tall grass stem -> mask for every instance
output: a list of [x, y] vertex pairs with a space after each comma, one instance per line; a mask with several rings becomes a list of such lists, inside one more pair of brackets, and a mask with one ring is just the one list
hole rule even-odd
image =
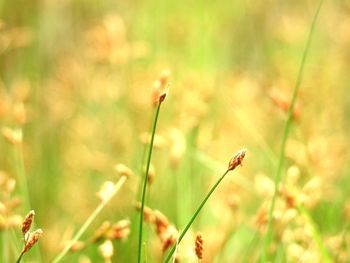
[[285, 158], [285, 152], [286, 144], [289, 134], [292, 122], [292, 118], [297, 96], [300, 88], [305, 66], [306, 59], [309, 52], [310, 47], [313, 34], [323, 1], [324, 0], [320, 0], [311, 24], [310, 29], [302, 57], [299, 69], [295, 86], [293, 91], [292, 98], [288, 111], [287, 117], [284, 128], [282, 140], [279, 157], [277, 169], [275, 177], [275, 188], [271, 203], [269, 210], [267, 232], [264, 239], [261, 260], [262, 263], [266, 263], [268, 256], [268, 249], [270, 245], [272, 237], [272, 227], [273, 213], [278, 192], [278, 188], [280, 183], [282, 179], [282, 172], [284, 164]]
[[68, 252], [71, 248], [79, 239], [91, 224], [94, 220], [100, 213], [103, 209], [109, 202], [112, 198], [120, 189], [125, 182], [127, 178], [127, 176], [122, 176], [117, 182], [114, 186], [113, 192], [112, 192], [110, 196], [101, 202], [91, 214], [82, 226], [75, 235], [67, 244], [61, 252], [53, 259], [52, 263], [57, 263], [61, 261], [62, 259]]
[[161, 101], [159, 101], [156, 110], [153, 123], [153, 127], [151, 135], [151, 139], [150, 141], [148, 154], [146, 166], [146, 170], [144, 178], [142, 191], [141, 202], [141, 207], [139, 225], [138, 247], [138, 263], [142, 262], [141, 261], [142, 255], [142, 247], [143, 231], [144, 211], [146, 195], [146, 191], [149, 172], [152, 154], [154, 141], [155, 133], [157, 125], [160, 109], [161, 105]]
[[181, 233], [177, 241], [177, 242], [172, 248], [168, 254], [164, 262], [167, 263], [169, 262], [176, 249], [176, 248], [180, 243], [184, 237], [190, 227], [198, 215], [201, 210], [208, 200], [212, 194], [230, 170], [228, 168], [225, 172], [218, 180], [210, 190], [201, 203]]

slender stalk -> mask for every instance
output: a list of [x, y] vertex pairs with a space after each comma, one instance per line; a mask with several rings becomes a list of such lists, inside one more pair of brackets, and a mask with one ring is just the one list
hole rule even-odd
[[153, 124], [153, 127], [151, 135], [151, 139], [149, 147], [146, 169], [143, 185], [141, 201], [141, 206], [140, 217], [139, 226], [138, 247], [138, 263], [142, 262], [141, 261], [142, 249], [143, 225], [144, 217], [144, 210], [146, 194], [147, 182], [148, 178], [151, 159], [155, 134], [160, 108], [162, 102], [160, 101], [159, 101], [157, 106]]
[[[25, 167], [24, 161], [23, 146], [23, 142], [20, 143], [15, 145], [14, 146], [14, 158], [15, 166], [18, 182], [19, 182], [20, 194], [22, 198], [21, 200], [23, 204], [23, 208], [26, 212], [32, 209], [31, 205], [30, 196], [27, 177]], [[33, 249], [36, 257], [37, 262], [42, 262], [42, 258], [40, 248], [40, 247], [39, 243], [37, 247]], [[18, 127], [20, 133], [24, 133], [22, 127]], [[32, 226], [36, 226], [35, 221]]]
[[241, 149], [233, 156], [229, 162], [227, 170], [223, 173], [223, 174], [212, 187], [198, 207], [180, 235], [176, 243], [172, 248], [169, 253], [164, 262], [167, 263], [169, 262], [172, 256], [180, 243], [188, 230], [198, 215], [199, 213], [206, 203], [215, 190], [224, 178], [229, 172], [234, 170], [237, 166], [241, 165], [246, 153], [246, 149]]
[[52, 263], [57, 263], [61, 261], [62, 259], [68, 252], [71, 248], [79, 239], [91, 224], [94, 220], [100, 213], [103, 209], [109, 202], [112, 198], [120, 189], [125, 182], [127, 178], [126, 176], [122, 176], [114, 186], [114, 187], [113, 191], [109, 197], [101, 202], [91, 214], [80, 229], [78, 231], [72, 239], [57, 256], [53, 259]]
[[320, 234], [315, 222], [313, 220], [308, 212], [303, 205], [298, 205], [297, 208], [298, 212], [305, 217], [307, 221], [311, 227], [311, 231], [313, 239], [315, 242], [318, 248], [321, 253], [322, 257], [322, 262], [329, 263], [333, 262], [330, 256], [328, 251], [323, 242]]
[[179, 243], [180, 243], [190, 227], [207, 201], [218, 186], [230, 170], [228, 168], [225, 172], [218, 180], [210, 190], [201, 203], [181, 233], [177, 241], [176, 245], [173, 246], [166, 258], [164, 262], [167, 263], [169, 262], [175, 250]]
[[22, 251], [19, 257], [16, 262], [16, 263], [20, 263], [21, 260], [24, 254]]
[[273, 197], [271, 203], [268, 216], [268, 223], [267, 232], [264, 239], [261, 260], [261, 262], [265, 263], [267, 260], [267, 252], [271, 242], [272, 236], [272, 221], [273, 213], [278, 192], [279, 183], [281, 182], [282, 178], [282, 172], [284, 164], [285, 158], [285, 151], [287, 139], [288, 138], [292, 122], [292, 117], [295, 106], [296, 100], [301, 83], [303, 75], [306, 60], [310, 47], [312, 37], [315, 27], [317, 19], [319, 15], [323, 0], [320, 0], [311, 24], [310, 29], [304, 51], [302, 57], [297, 77], [297, 80], [294, 88], [291, 102], [288, 111], [287, 117], [284, 128], [277, 169], [275, 177], [275, 188]]

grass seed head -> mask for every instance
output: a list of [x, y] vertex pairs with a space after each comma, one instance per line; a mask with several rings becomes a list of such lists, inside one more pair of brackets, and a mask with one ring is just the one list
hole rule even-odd
[[[148, 223], [154, 223], [155, 221], [155, 214], [153, 210], [149, 207], [148, 206], [144, 206], [144, 221]], [[136, 209], [139, 211], [141, 211], [141, 203], [139, 202], [135, 204]]]
[[113, 195], [115, 190], [115, 185], [114, 183], [110, 181], [105, 181], [101, 187], [101, 188], [97, 194], [97, 195], [102, 202], [108, 202]]
[[203, 234], [199, 233], [196, 235], [195, 242], [195, 251], [196, 255], [199, 260], [203, 259], [203, 240], [202, 235]]
[[4, 137], [10, 144], [17, 145], [22, 143], [22, 137], [23, 139], [22, 130], [20, 129], [11, 129], [7, 127], [5, 127], [2, 129], [2, 133]]
[[111, 258], [113, 257], [114, 253], [114, 249], [113, 244], [111, 240], [107, 240], [99, 246], [98, 250], [102, 258], [107, 261], [112, 259]]
[[133, 175], [133, 174], [132, 170], [125, 165], [120, 163], [114, 166], [115, 170], [122, 176], [126, 176], [129, 177]]
[[107, 231], [106, 236], [109, 239], [124, 239], [128, 237], [130, 233], [130, 220], [128, 219], [124, 219], [122, 220], [121, 220], [116, 223]]
[[25, 253], [30, 250], [39, 239], [40, 237], [43, 233], [42, 229], [38, 229], [32, 233], [30, 233], [26, 243], [24, 247], [23, 248], [22, 253]]
[[111, 227], [111, 223], [108, 221], [104, 221], [97, 229], [94, 233], [91, 239], [91, 242], [97, 242], [101, 240], [105, 235], [110, 228]]
[[25, 217], [22, 224], [22, 234], [25, 236], [30, 229], [31, 226], [34, 219], [35, 214], [34, 210], [31, 210]]
[[235, 169], [238, 165], [241, 165], [246, 153], [246, 150], [244, 149], [242, 149], [238, 151], [231, 159], [228, 166], [228, 170], [231, 171]]
[[79, 241], [79, 240], [75, 242], [70, 249], [73, 252], [75, 252], [83, 250], [86, 246], [86, 245], [83, 241]]

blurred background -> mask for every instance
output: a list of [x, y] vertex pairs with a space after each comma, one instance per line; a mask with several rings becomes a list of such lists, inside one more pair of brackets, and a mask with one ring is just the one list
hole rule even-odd
[[[262, 242], [266, 228], [268, 206], [274, 189], [273, 179], [275, 175], [286, 114], [297, 77], [303, 50], [318, 1], [292, 0], [180, 1], [140, 0], [119, 1], [65, 0], [0, 0], [0, 124], [3, 135], [0, 139], [0, 206], [1, 262], [14, 262], [21, 248], [20, 221], [30, 208], [36, 211], [36, 225], [45, 231], [35, 252], [24, 256], [28, 262], [49, 262], [85, 221], [100, 201], [96, 195], [104, 181], [118, 181], [119, 176], [113, 167], [120, 162], [134, 171], [126, 183], [81, 239], [84, 243], [66, 256], [63, 262], [105, 262], [99, 248], [102, 242], [88, 242], [102, 223], [107, 221], [113, 224], [127, 218], [130, 234], [113, 241], [114, 251], [112, 262], [136, 262], [138, 214], [134, 204], [139, 201], [145, 153], [155, 110], [152, 100], [155, 80], [166, 77], [171, 83], [169, 93], [161, 108], [152, 163], [152, 177], [147, 194], [147, 206], [160, 211], [178, 230], [182, 229], [210, 187], [225, 170], [232, 154], [244, 146], [248, 151], [243, 165], [225, 179], [195, 222], [178, 252], [180, 262], [197, 262], [194, 253], [194, 235], [200, 230], [204, 240], [203, 262], [257, 262], [262, 249]], [[348, 224], [350, 216], [349, 176], [350, 56], [350, 1], [333, 0], [324, 2], [312, 41], [293, 117], [293, 127], [287, 142], [283, 184], [275, 209], [273, 242], [270, 249], [274, 262], [326, 262], [320, 241], [334, 262], [346, 262], [350, 259]], [[149, 262], [162, 262], [162, 242], [151, 224], [145, 223], [145, 248]], [[296, 210], [296, 204], [303, 204], [308, 217]], [[28, 194], [24, 193], [25, 185], [23, 178], [27, 178]]]

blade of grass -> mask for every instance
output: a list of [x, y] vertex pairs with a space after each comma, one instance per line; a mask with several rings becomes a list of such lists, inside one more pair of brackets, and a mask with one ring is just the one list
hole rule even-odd
[[316, 224], [308, 212], [303, 205], [298, 205], [297, 208], [298, 212], [305, 217], [308, 223], [311, 227], [311, 231], [314, 242], [315, 241], [318, 248], [321, 253], [322, 257], [322, 262], [329, 263], [333, 262], [330, 256], [328, 251], [323, 242], [319, 231]]
[[191, 218], [181, 233], [176, 243], [172, 248], [163, 262], [167, 263], [169, 262], [171, 258], [175, 251], [187, 232], [190, 227], [210, 197], [216, 189], [221, 182], [229, 172], [234, 170], [239, 164], [240, 166], [242, 161], [245, 156], [245, 150], [240, 150], [240, 151], [236, 153], [232, 159], [230, 160], [228, 168], [216, 182], [209, 191], [202, 201], [199, 206], [195, 211]]
[[142, 249], [143, 225], [144, 217], [144, 210], [146, 194], [147, 184], [152, 154], [155, 134], [156, 129], [159, 115], [160, 109], [162, 102], [163, 101], [159, 101], [157, 105], [157, 106], [154, 118], [153, 126], [149, 148], [146, 166], [146, 170], [144, 179], [143, 184], [142, 194], [141, 201], [141, 207], [139, 225], [138, 247], [138, 263], [142, 262], [141, 261]]
[[125, 182], [127, 178], [126, 176], [122, 176], [117, 182], [114, 186], [113, 192], [111, 193], [109, 197], [102, 201], [91, 214], [82, 226], [71, 240], [57, 256], [53, 259], [52, 263], [57, 263], [61, 261], [62, 259], [68, 252], [71, 248], [79, 239], [91, 224], [94, 220], [100, 213], [103, 209], [109, 202], [112, 198], [120, 189]]
[[175, 246], [173, 246], [166, 258], [164, 262], [167, 263], [169, 262], [178, 245], [182, 240], [185, 235], [192, 224], [201, 210], [205, 204], [217, 187], [221, 182], [227, 174], [229, 171], [230, 170], [226, 170], [225, 172], [219, 179], [215, 184], [210, 190], [201, 203], [181, 233], [179, 237]]
[[267, 232], [264, 239], [262, 253], [261, 258], [261, 262], [265, 263], [268, 257], [267, 252], [271, 242], [272, 236], [272, 218], [278, 191], [278, 186], [282, 179], [282, 171], [285, 159], [285, 151], [287, 139], [288, 138], [292, 122], [292, 116], [295, 106], [296, 100], [301, 83], [303, 75], [306, 59], [307, 55], [309, 51], [312, 37], [320, 11], [321, 7], [323, 3], [323, 0], [320, 0], [311, 24], [304, 51], [302, 56], [301, 63], [299, 69], [296, 83], [294, 88], [291, 102], [288, 111], [287, 118], [285, 123], [280, 152], [277, 169], [275, 177], [275, 188], [273, 197], [271, 203], [268, 216], [268, 223]]
[[[16, 174], [17, 174], [17, 179], [19, 183], [20, 193], [24, 211], [27, 212], [31, 210], [32, 209], [31, 205], [30, 196], [28, 185], [28, 182], [26, 173], [24, 161], [23, 146], [23, 142], [20, 143], [15, 145], [14, 146], [14, 158]], [[37, 246], [33, 248], [36, 259], [38, 262], [42, 262], [42, 260], [40, 248], [40, 244], [37, 244]], [[22, 127], [17, 127], [18, 131], [23, 135], [23, 131]], [[34, 221], [33, 226], [36, 227], [36, 223]]]

